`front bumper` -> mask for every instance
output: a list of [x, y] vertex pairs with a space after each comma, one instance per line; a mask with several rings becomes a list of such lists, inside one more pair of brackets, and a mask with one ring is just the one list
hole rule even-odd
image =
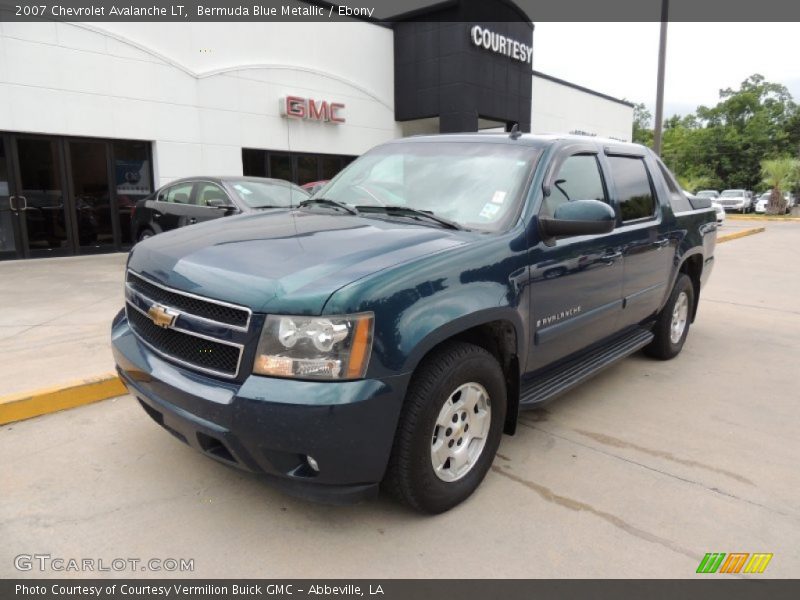
[[[220, 380], [174, 365], [149, 350], [132, 332], [122, 311], [114, 321], [112, 328], [112, 349], [121, 379], [151, 417], [181, 441], [221, 462], [265, 475], [287, 492], [312, 499], [336, 503], [354, 502], [375, 495], [386, 468], [409, 375], [400, 375], [384, 379], [337, 382], [303, 381], [250, 376], [241, 383]], [[309, 455], [318, 463], [319, 471], [312, 469], [306, 459]]]
[[738, 211], [743, 212], [747, 207], [747, 202], [738, 202], [736, 203], [722, 204], [725, 211]]

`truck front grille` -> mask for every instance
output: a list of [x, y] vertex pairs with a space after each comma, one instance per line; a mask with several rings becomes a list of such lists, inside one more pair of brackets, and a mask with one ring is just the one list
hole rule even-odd
[[241, 349], [233, 346], [201, 338], [173, 329], [167, 329], [157, 326], [146, 316], [128, 302], [128, 320], [135, 334], [154, 349], [169, 358], [177, 360], [191, 367], [198, 367], [202, 370], [234, 378], [237, 374]]
[[250, 311], [246, 309], [214, 301], [205, 300], [196, 296], [171, 290], [151, 282], [132, 272], [128, 272], [127, 282], [130, 287], [144, 296], [163, 305], [170, 306], [182, 311], [213, 321], [246, 329], [249, 323]]
[[[147, 346], [161, 356], [190, 369], [226, 378], [236, 378], [239, 373], [244, 344], [235, 341], [246, 335], [251, 317], [250, 309], [221, 303], [162, 286], [129, 271], [126, 283], [126, 312], [131, 331]], [[147, 312], [154, 306], [160, 306], [174, 311], [178, 315], [170, 326], [164, 327], [155, 324]]]

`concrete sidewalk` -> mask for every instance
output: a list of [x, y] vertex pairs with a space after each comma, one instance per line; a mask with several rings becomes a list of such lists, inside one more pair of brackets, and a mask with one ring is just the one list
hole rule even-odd
[[123, 288], [126, 253], [111, 254], [63, 258], [0, 262], [0, 381], [0, 396], [60, 385], [75, 380], [94, 377], [112, 371], [114, 367], [110, 349], [110, 322], [124, 304]]

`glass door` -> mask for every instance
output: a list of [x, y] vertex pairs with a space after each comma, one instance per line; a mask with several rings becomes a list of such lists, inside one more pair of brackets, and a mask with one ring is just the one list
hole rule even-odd
[[26, 256], [59, 256], [72, 254], [74, 250], [71, 232], [72, 222], [67, 207], [64, 182], [63, 157], [61, 144], [56, 139], [35, 137], [19, 136], [16, 139], [17, 190], [15, 201], [20, 217], [23, 246]]
[[11, 179], [10, 147], [8, 139], [0, 134], [0, 260], [18, 258], [22, 257], [19, 231], [19, 213]]
[[72, 140], [67, 142], [68, 148], [69, 185], [72, 210], [77, 228], [77, 241], [80, 253], [108, 250], [116, 246], [114, 229], [117, 224], [116, 216], [112, 210], [111, 195], [109, 176], [109, 164], [108, 143], [104, 141]]

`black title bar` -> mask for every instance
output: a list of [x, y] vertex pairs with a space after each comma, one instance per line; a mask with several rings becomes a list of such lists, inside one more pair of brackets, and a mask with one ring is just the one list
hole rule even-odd
[[581, 22], [656, 22], [662, 20], [662, 9], [667, 1], [669, 20], [677, 22], [773, 22], [800, 21], [800, 3], [790, 0], [628, 0], [362, 0], [343, 1], [309, 0], [212, 0], [199, 2], [187, 0], [58, 0], [0, 0], [0, 21], [34, 21], [42, 19], [67, 21], [206, 22], [248, 21], [301, 22], [340, 22], [356, 19], [388, 24], [396, 20], [414, 19], [420, 21], [508, 21], [510, 16], [534, 22], [562, 21]]

